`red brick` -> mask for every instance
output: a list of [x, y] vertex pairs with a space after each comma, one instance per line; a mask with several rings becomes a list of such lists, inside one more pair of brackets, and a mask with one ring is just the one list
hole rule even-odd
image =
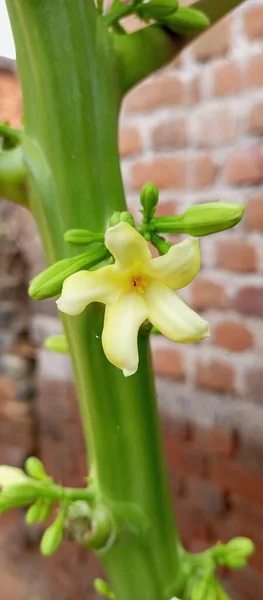
[[124, 108], [127, 112], [147, 112], [163, 106], [173, 106], [182, 104], [184, 91], [183, 85], [179, 78], [174, 76], [170, 77], [166, 75], [161, 76], [156, 76], [153, 81], [144, 83], [133, 90], [127, 97], [125, 101]]
[[230, 457], [233, 457], [236, 453], [238, 446], [238, 438], [236, 432], [231, 429], [224, 427], [220, 425], [215, 425], [211, 430], [211, 441], [212, 449], [213, 453], [223, 455]]
[[1, 100], [0, 105], [0, 122], [7, 120], [15, 127], [21, 127], [22, 106], [21, 93], [20, 87], [17, 79], [12, 72], [3, 71], [0, 76], [0, 96]]
[[245, 600], [262, 600], [263, 596], [263, 581], [261, 577], [251, 569], [247, 567], [247, 568], [240, 570], [232, 572], [229, 577], [229, 581], [233, 588], [236, 592], [240, 592], [243, 596]]
[[249, 198], [244, 215], [244, 221], [247, 228], [253, 231], [263, 231], [263, 196], [259, 196], [255, 197]]
[[229, 47], [230, 37], [230, 19], [225, 19], [214, 26], [206, 32], [201, 35], [198, 39], [192, 46], [193, 52], [195, 57], [198, 61], [202, 62], [216, 58], [225, 55]]
[[204, 477], [206, 470], [206, 453], [204, 449], [198, 447], [190, 441], [182, 441], [166, 434], [164, 441], [164, 445], [169, 471], [182, 474], [191, 475], [199, 477]]
[[[233, 512], [236, 523], [239, 529], [247, 526], [247, 530], [250, 533], [242, 533], [242, 535], [250, 535], [256, 540], [263, 539], [263, 506], [257, 503], [253, 503], [249, 500], [240, 496], [234, 494], [230, 496], [231, 508], [235, 510]], [[263, 567], [263, 561], [262, 564]]]
[[263, 287], [256, 286], [250, 285], [252, 286], [246, 286], [240, 289], [237, 293], [234, 299], [233, 304], [233, 308], [234, 308], [242, 313], [247, 314], [258, 316], [263, 316]]
[[246, 87], [261, 87], [263, 84], [263, 55], [259, 54], [254, 56], [247, 62], [245, 72], [245, 83]]
[[263, 155], [261, 147], [255, 145], [254, 147], [243, 150], [236, 151], [226, 162], [224, 170], [224, 176], [227, 182], [231, 185], [237, 185], [237, 186], [261, 183], [263, 179]]
[[259, 367], [250, 370], [246, 373], [245, 382], [246, 396], [248, 400], [253, 400], [263, 405], [263, 368]]
[[167, 200], [169, 201], [160, 202], [158, 203], [155, 215], [158, 216], [165, 216], [174, 215], [178, 213], [176, 202], [175, 203], [172, 199], [171, 201]]
[[195, 508], [200, 509], [205, 512], [205, 515], [214, 516], [218, 515], [223, 512], [225, 505], [223, 490], [216, 485], [212, 482], [203, 479], [199, 479], [196, 477], [188, 477], [186, 481], [186, 495], [187, 501], [193, 504]]
[[207, 279], [203, 277], [199, 277], [195, 279], [191, 286], [191, 302], [196, 309], [202, 310], [212, 308], [223, 308], [227, 307], [229, 302], [225, 288], [222, 285]]
[[202, 388], [208, 389], [219, 392], [233, 392], [235, 385], [235, 375], [232, 366], [226, 363], [221, 362], [217, 360], [213, 360], [207, 364], [200, 361], [197, 362], [196, 369], [196, 383], [197, 387]]
[[256, 135], [262, 135], [263, 133], [263, 102], [259, 102], [254, 105], [250, 111], [248, 116], [247, 129], [249, 133]]
[[170, 377], [179, 380], [185, 380], [185, 367], [183, 358], [181, 352], [175, 348], [156, 348], [153, 352], [153, 362], [155, 374], [165, 377]]
[[153, 131], [153, 144], [154, 148], [158, 150], [162, 150], [172, 148], [185, 147], [187, 142], [186, 127], [186, 120], [183, 118], [179, 118], [163, 122], [155, 127]]
[[224, 458], [218, 457], [211, 462], [211, 470], [210, 475], [212, 480], [227, 491], [239, 495], [244, 498], [260, 504], [263, 502], [263, 478], [259, 478], [258, 474], [258, 470], [252, 471], [252, 468], [246, 469], [244, 463], [231, 460]]
[[263, 9], [262, 5], [254, 6], [252, 5], [250, 8], [249, 6], [247, 10], [244, 14], [244, 26], [245, 32], [248, 38], [251, 39], [259, 38], [263, 37]]
[[202, 111], [201, 114], [196, 113], [196, 127], [193, 135], [192, 136], [192, 143], [201, 147], [206, 147], [217, 146], [227, 144], [233, 144], [237, 136], [237, 122], [235, 114], [231, 111], [226, 109], [211, 109], [207, 112]]
[[161, 189], [177, 188], [178, 189], [190, 189], [194, 188], [199, 189], [212, 185], [215, 175], [215, 170], [213, 162], [210, 156], [205, 154], [201, 154], [188, 159], [184, 158], [157, 158], [152, 161], [147, 163], [139, 162], [134, 165], [132, 169], [131, 186], [135, 190], [139, 189], [148, 181], [152, 181]]
[[216, 265], [220, 268], [232, 271], [243, 272], [253, 272], [257, 270], [257, 257], [255, 247], [248, 243], [243, 242], [223, 240], [217, 244], [216, 251]]
[[227, 349], [233, 352], [241, 352], [249, 348], [253, 347], [253, 336], [251, 332], [246, 327], [241, 324], [234, 322], [226, 321], [221, 323], [214, 327], [212, 334], [212, 339], [215, 344], [219, 346]]
[[187, 106], [196, 106], [196, 104], [200, 102], [201, 98], [201, 80], [200, 75], [194, 75], [194, 76], [190, 78], [186, 83], [185, 81], [185, 91], [184, 104]]
[[231, 61], [224, 61], [224, 62], [216, 66], [213, 71], [213, 75], [212, 92], [214, 96], [222, 97], [226, 96], [230, 96], [236, 94], [241, 91], [242, 87], [242, 80], [240, 70], [238, 65]]
[[127, 157], [132, 156], [138, 154], [141, 150], [141, 138], [138, 130], [134, 127], [123, 126], [120, 130], [119, 139], [119, 149], [121, 157]]

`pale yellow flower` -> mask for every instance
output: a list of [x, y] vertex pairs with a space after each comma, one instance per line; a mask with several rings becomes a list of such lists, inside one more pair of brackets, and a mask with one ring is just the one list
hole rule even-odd
[[28, 480], [28, 478], [25, 474], [23, 470], [15, 467], [13, 467], [2, 465], [4, 466], [0, 466], [0, 491], [2, 491], [11, 485], [24, 482], [24, 481]]
[[208, 323], [187, 306], [174, 290], [187, 286], [197, 274], [200, 268], [200, 257], [199, 244], [196, 238], [190, 237], [172, 247], [166, 255], [153, 259], [146, 241], [133, 227], [126, 223], [122, 222], [106, 231], [105, 244], [116, 260], [115, 264], [93, 271], [80, 271], [68, 277], [64, 282], [61, 296], [57, 302], [59, 310], [69, 315], [78, 315], [92, 302], [100, 302], [106, 304], [102, 341], [104, 351], [110, 363], [123, 370], [125, 377], [134, 374], [138, 367], [138, 354], [137, 339], [139, 328], [147, 319], [162, 333], [173, 341], [183, 343], [197, 342], [209, 335]]

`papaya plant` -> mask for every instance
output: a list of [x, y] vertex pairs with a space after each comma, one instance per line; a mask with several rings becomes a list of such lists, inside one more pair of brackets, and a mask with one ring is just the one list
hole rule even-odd
[[[177, 343], [190, 343], [209, 336], [209, 324], [183, 303], [176, 291], [187, 285], [198, 273], [200, 266], [199, 236], [209, 235], [236, 225], [242, 218], [243, 208], [237, 204], [219, 202], [196, 206], [177, 216], [155, 217], [159, 189], [146, 181], [141, 193], [141, 222], [136, 224], [126, 205], [118, 149], [118, 119], [123, 98], [133, 86], [168, 63], [198, 35], [240, 4], [243, 0], [201, 0], [190, 7], [179, 6], [177, 0], [114, 0], [106, 8], [101, 0], [6, 0], [16, 45], [18, 69], [23, 92], [24, 114], [22, 131], [13, 130], [5, 122], [0, 128], [2, 150], [0, 157], [0, 195], [29, 208], [35, 217], [49, 267], [30, 283], [29, 294], [37, 300], [54, 297], [64, 325], [64, 336], [51, 336], [45, 343], [50, 350], [71, 354], [90, 471], [81, 489], [65, 488], [53, 481], [37, 457], [27, 459], [25, 471], [5, 466], [0, 467], [0, 513], [15, 507], [29, 507], [25, 518], [28, 524], [47, 521], [54, 506], [58, 512], [42, 537], [41, 550], [44, 555], [55, 553], [65, 535], [75, 543], [94, 551], [102, 563], [109, 581], [95, 580], [95, 590], [104, 597], [121, 600], [223, 600], [228, 598], [215, 575], [217, 565], [241, 568], [253, 550], [253, 542], [239, 537], [226, 544], [221, 543], [201, 554], [190, 555], [183, 549], [176, 526], [162, 444], [149, 345], [151, 332], [159, 331]], [[124, 17], [135, 13], [145, 26], [131, 35], [126, 32]], [[178, 244], [171, 244], [164, 235], [183, 232], [189, 236]], [[149, 241], [157, 248], [160, 256], [152, 260]]]

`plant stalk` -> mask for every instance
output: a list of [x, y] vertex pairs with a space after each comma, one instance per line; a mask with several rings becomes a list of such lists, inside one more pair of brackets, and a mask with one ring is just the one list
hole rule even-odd
[[[23, 137], [24, 157], [28, 172], [29, 202], [38, 225], [48, 263], [79, 253], [81, 248], [66, 245], [63, 238], [65, 232], [70, 229], [86, 228], [99, 233], [106, 228], [111, 214], [126, 209], [119, 162], [117, 126], [121, 96], [118, 65], [111, 38], [92, 0], [6, 0], [16, 43], [19, 71], [23, 90], [25, 133]], [[89, 455], [90, 475], [95, 483], [99, 499], [112, 511], [119, 533], [113, 545], [99, 553], [118, 600], [169, 600], [177, 591], [177, 581], [180, 575], [180, 545], [174, 519], [162, 446], [149, 349], [148, 337], [141, 336], [139, 341], [140, 367], [136, 375], [125, 379], [120, 371], [106, 361], [101, 344], [103, 313], [99, 306], [92, 306], [79, 317], [63, 317], [75, 374], [84, 432]]]

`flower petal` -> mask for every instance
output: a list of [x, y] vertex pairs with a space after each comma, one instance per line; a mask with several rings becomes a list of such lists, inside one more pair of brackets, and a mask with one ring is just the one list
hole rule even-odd
[[180, 289], [188, 285], [194, 278], [200, 270], [200, 252], [198, 238], [190, 237], [181, 242], [171, 247], [168, 253], [151, 261], [150, 266], [151, 274], [157, 279], [173, 289]]
[[4, 466], [0, 466], [0, 490], [4, 489], [10, 485], [18, 483], [23, 482], [29, 479], [26, 475], [22, 469], [3, 465]]
[[133, 375], [137, 370], [139, 357], [138, 352], [137, 341], [138, 331], [141, 325], [148, 317], [147, 306], [143, 296], [134, 292], [122, 294], [115, 304], [111, 306], [106, 306], [103, 332], [102, 337], [102, 343], [105, 354], [109, 361], [118, 368], [122, 369], [125, 376]]
[[117, 265], [122, 269], [130, 268], [134, 263], [147, 261], [151, 259], [151, 253], [145, 239], [130, 225], [124, 222], [121, 222], [115, 226], [108, 229], [105, 235], [105, 245], [115, 258]]
[[120, 279], [116, 274], [114, 265], [110, 265], [93, 271], [80, 271], [68, 277], [64, 282], [61, 295], [56, 303], [60, 311], [72, 316], [80, 314], [90, 302], [101, 302], [106, 304], [116, 302], [120, 295], [122, 290]]
[[148, 319], [160, 332], [173, 341], [181, 343], [189, 343], [198, 341], [209, 336], [209, 327], [207, 322], [185, 304], [183, 300], [173, 291], [163, 284], [154, 284], [147, 289], [145, 293], [145, 299], [148, 305]]

